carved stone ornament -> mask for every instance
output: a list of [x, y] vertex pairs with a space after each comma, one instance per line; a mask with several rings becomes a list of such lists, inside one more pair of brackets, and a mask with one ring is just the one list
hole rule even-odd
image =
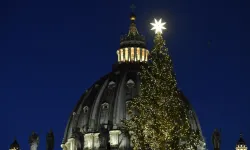
[[220, 148], [221, 140], [220, 131], [217, 130], [219, 129], [215, 129], [212, 136], [212, 142], [215, 150], [219, 150]]
[[54, 150], [54, 135], [52, 130], [50, 130], [48, 134], [47, 132], [46, 141], [46, 150]]
[[31, 144], [35, 143], [39, 144], [39, 138], [38, 134], [37, 134], [34, 132], [32, 132], [31, 136], [29, 138], [29, 143]]

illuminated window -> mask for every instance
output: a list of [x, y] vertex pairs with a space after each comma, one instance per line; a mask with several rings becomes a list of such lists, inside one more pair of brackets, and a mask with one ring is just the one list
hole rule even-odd
[[120, 49], [120, 51], [121, 61], [124, 61], [123, 53], [123, 49]]
[[131, 51], [131, 61], [134, 61], [134, 48], [132, 46]]
[[102, 109], [105, 110], [109, 109], [109, 104], [108, 103], [104, 103], [103, 105], [102, 103]]
[[141, 60], [144, 61], [145, 51], [145, 49], [142, 49], [142, 56]]
[[105, 103], [102, 104], [101, 107], [102, 110], [100, 114], [100, 124], [107, 124], [108, 122], [109, 114], [109, 110], [108, 112], [109, 108], [109, 104], [105, 102]]
[[125, 61], [128, 61], [128, 48], [125, 48]]
[[86, 106], [83, 108], [83, 112], [86, 113], [88, 112], [88, 106]]
[[140, 61], [141, 60], [140, 57], [140, 48], [137, 48], [137, 60]]
[[147, 49], [146, 52], [145, 61], [148, 61], [148, 53], [149, 53]]

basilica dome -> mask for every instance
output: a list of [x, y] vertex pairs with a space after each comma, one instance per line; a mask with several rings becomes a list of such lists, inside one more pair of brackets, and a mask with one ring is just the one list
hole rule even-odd
[[[146, 64], [149, 52], [146, 47], [145, 39], [137, 30], [135, 22], [136, 18], [133, 12], [130, 17], [130, 21], [131, 21], [128, 34], [121, 37], [120, 42], [120, 47], [116, 52], [118, 57], [117, 61], [112, 68], [112, 72], [105, 75], [98, 80], [89, 88], [83, 94], [70, 115], [69, 119], [67, 123], [62, 144], [61, 146], [64, 150], [103, 149], [131, 149], [132, 145], [131, 141], [121, 130], [121, 121], [128, 118], [128, 114], [127, 105], [130, 100], [137, 95], [140, 89], [140, 80], [138, 73], [140, 70], [140, 66]], [[190, 104], [181, 91], [179, 91], [180, 96], [190, 108], [190, 121], [193, 129], [201, 130], [198, 119]], [[201, 138], [201, 145], [199, 149], [203, 149], [205, 145], [204, 140]]]

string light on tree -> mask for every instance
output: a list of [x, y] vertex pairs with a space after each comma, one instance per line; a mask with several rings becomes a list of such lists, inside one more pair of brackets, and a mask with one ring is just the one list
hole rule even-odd
[[162, 30], [167, 29], [163, 26], [167, 23], [166, 22], [162, 22], [162, 20], [161, 18], [158, 22], [155, 18], [154, 20], [156, 21], [153, 23], [149, 23], [153, 26], [151, 30], [155, 30], [155, 34], [162, 34]]
[[173, 67], [171, 58], [169, 54], [168, 49], [165, 45], [165, 40], [163, 39], [162, 32], [166, 28], [163, 26], [167, 23], [161, 21], [162, 19], [158, 20], [154, 19], [155, 22], [150, 24], [154, 27], [150, 29], [155, 31], [154, 45], [150, 52], [150, 57], [146, 66], [142, 66], [140, 73], [140, 91], [139, 95], [131, 100], [128, 106], [128, 111], [130, 119], [124, 121], [125, 129], [131, 133], [133, 145], [133, 150], [145, 150], [149, 149], [154, 150], [182, 150], [186, 149], [193, 150], [197, 150], [197, 147], [202, 139], [199, 130], [192, 128], [189, 116], [190, 109], [186, 102], [181, 98], [181, 94], [177, 87], [177, 83]]

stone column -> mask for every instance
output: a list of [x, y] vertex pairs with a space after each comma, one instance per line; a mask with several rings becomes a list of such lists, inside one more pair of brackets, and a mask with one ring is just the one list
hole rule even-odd
[[94, 133], [88, 133], [84, 135], [84, 149], [93, 149], [94, 147]]
[[32, 132], [31, 136], [29, 138], [30, 150], [37, 150], [39, 143], [39, 138], [38, 134], [37, 134], [34, 132]]
[[75, 138], [72, 138], [68, 139], [67, 143], [66, 143], [68, 150], [77, 150], [76, 142]]

